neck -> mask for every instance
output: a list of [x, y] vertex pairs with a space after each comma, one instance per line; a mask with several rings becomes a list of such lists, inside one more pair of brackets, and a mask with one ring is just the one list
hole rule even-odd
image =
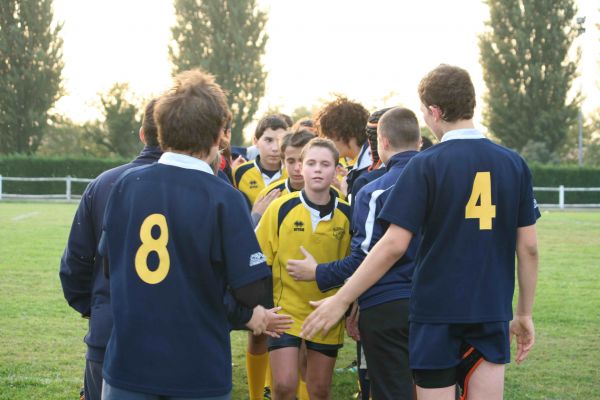
[[280, 163], [273, 164], [269, 164], [265, 162], [264, 162], [262, 158], [259, 158], [258, 162], [261, 167], [266, 170], [271, 171], [276, 171], [280, 169], [281, 165]]
[[297, 191], [303, 189], [304, 187], [303, 181], [301, 184], [294, 184], [288, 177], [288, 182], [291, 188]]
[[381, 159], [384, 164], [387, 164], [390, 159], [394, 156], [400, 153], [402, 153], [408, 151], [418, 151], [418, 147], [413, 146], [409, 146], [407, 147], [403, 147], [395, 149], [391, 149], [390, 151], [386, 151], [382, 154], [379, 154]]
[[330, 201], [331, 197], [329, 190], [329, 188], [323, 191], [314, 191], [308, 188], [309, 187], [304, 187], [304, 191], [306, 195], [310, 201], [311, 202], [317, 205], [326, 205]]
[[169, 148], [164, 151], [166, 152], [170, 152], [178, 154], [186, 155], [203, 161], [209, 164], [213, 161], [215, 156], [211, 153], [207, 154], [205, 154], [201, 152], [188, 152]]
[[444, 123], [442, 127], [442, 129], [441, 136], [436, 135], [440, 141], [442, 138], [447, 132], [460, 129], [473, 129], [475, 128], [472, 119], [468, 119], [466, 120], [460, 120], [450, 123]]

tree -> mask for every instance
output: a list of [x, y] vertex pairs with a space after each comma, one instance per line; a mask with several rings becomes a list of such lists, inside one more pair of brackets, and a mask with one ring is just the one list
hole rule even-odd
[[52, 0], [1, 0], [0, 5], [0, 153], [34, 153], [40, 143], [48, 124], [49, 116], [48, 112], [63, 93], [62, 84], [62, 71], [63, 67], [62, 54], [63, 41], [59, 34], [62, 28], [62, 23], [53, 24]]
[[100, 94], [100, 101], [105, 119], [103, 123], [89, 123], [84, 126], [87, 135], [93, 138], [96, 144], [108, 150], [111, 154], [123, 157], [131, 157], [136, 155], [142, 146], [140, 142], [138, 134], [141, 123], [140, 113], [137, 107], [130, 98], [129, 87], [127, 83], [115, 83], [106, 94]]
[[268, 15], [257, 8], [255, 0], [174, 0], [176, 16], [176, 24], [172, 29], [174, 44], [169, 46], [169, 54], [174, 67], [174, 73], [199, 67], [215, 75], [218, 83], [228, 92], [228, 102], [233, 115], [232, 128], [232, 144], [243, 144], [243, 128], [251, 121], [258, 108], [258, 104], [265, 91], [265, 83], [267, 74], [264, 70], [261, 60], [268, 37], [264, 30]]
[[580, 98], [579, 93], [569, 100], [568, 95], [577, 72], [577, 60], [568, 60], [568, 51], [579, 32], [573, 21], [576, 11], [574, 0], [487, 0], [490, 10], [490, 19], [487, 23], [488, 30], [479, 37], [480, 58], [488, 91], [485, 96], [484, 123], [503, 144], [520, 151], [530, 141], [543, 143], [547, 152], [552, 153], [559, 151], [565, 140], [569, 129], [576, 121]]

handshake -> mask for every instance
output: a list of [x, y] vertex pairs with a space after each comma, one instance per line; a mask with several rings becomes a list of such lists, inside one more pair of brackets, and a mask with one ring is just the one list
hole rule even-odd
[[277, 338], [292, 326], [293, 320], [290, 316], [282, 314], [277, 314], [277, 312], [281, 310], [281, 307], [276, 307], [269, 309], [265, 309], [262, 305], [257, 305], [253, 310], [251, 319], [246, 323], [246, 327], [253, 332], [253, 335], [259, 336], [257, 335], [265, 334]]

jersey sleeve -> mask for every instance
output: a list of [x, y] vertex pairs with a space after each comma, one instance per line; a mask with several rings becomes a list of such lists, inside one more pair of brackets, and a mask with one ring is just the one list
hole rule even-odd
[[521, 159], [523, 170], [521, 181], [520, 199], [518, 217], [518, 227], [532, 226], [541, 215], [536, 201], [533, 196], [532, 177], [530, 170], [524, 160]]
[[278, 228], [278, 211], [280, 207], [276, 206], [280, 203], [271, 203], [267, 208], [256, 228], [255, 234], [266, 260], [267, 265], [272, 266], [278, 250], [278, 241], [279, 237]]
[[234, 290], [271, 274], [265, 264], [265, 257], [261, 251], [253, 231], [249, 213], [240, 194], [232, 192], [236, 195], [229, 195], [218, 212], [217, 229], [221, 229], [221, 250], [229, 286]]
[[427, 208], [429, 192], [427, 181], [425, 174], [425, 164], [422, 159], [415, 157], [405, 167], [388, 197], [382, 209], [377, 218], [390, 224], [396, 225], [408, 230], [414, 234], [418, 233], [425, 219]]
[[91, 306], [92, 278], [93, 270], [96, 254], [96, 239], [90, 202], [95, 182], [91, 183], [84, 193], [73, 220], [67, 244], [60, 262], [60, 270], [59, 274], [64, 296], [70, 306], [83, 315], [89, 315]]

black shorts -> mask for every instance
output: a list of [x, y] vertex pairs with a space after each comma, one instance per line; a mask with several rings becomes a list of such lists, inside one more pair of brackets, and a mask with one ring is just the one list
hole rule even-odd
[[268, 350], [271, 351], [287, 347], [295, 347], [300, 348], [302, 341], [304, 340], [307, 349], [310, 350], [316, 351], [328, 357], [336, 358], [338, 354], [338, 350], [343, 347], [343, 344], [334, 344], [336, 345], [318, 343], [306, 340], [296, 336], [284, 333], [278, 338], [268, 337]]

